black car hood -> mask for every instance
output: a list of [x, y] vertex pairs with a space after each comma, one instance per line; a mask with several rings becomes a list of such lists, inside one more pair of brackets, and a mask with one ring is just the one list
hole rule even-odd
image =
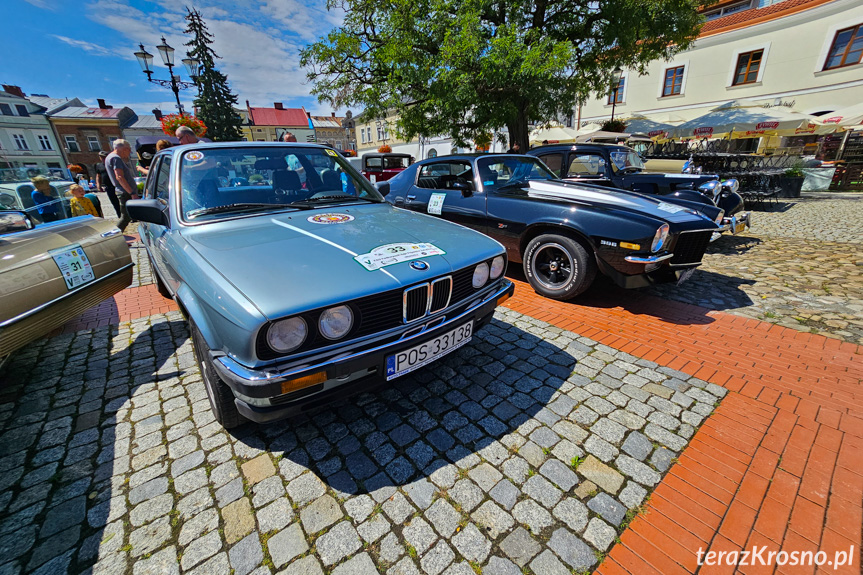
[[670, 222], [684, 222], [696, 219], [710, 219], [694, 210], [674, 202], [669, 202], [662, 199], [624, 190], [559, 181], [547, 181], [531, 180], [526, 189], [530, 198], [560, 200], [639, 213]]

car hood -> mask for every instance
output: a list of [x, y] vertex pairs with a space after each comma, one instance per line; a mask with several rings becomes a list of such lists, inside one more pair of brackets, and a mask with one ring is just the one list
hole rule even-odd
[[640, 171], [641, 172], [630, 172], [625, 174], [626, 181], [654, 181], [657, 179], [668, 179], [677, 182], [692, 182], [696, 187], [702, 183], [718, 179], [718, 176], [714, 174], [699, 174], [669, 173]]
[[527, 188], [528, 196], [534, 198], [570, 201], [610, 209], [614, 209], [647, 215], [662, 220], [675, 223], [691, 221], [695, 219], [707, 219], [694, 210], [680, 205], [633, 192], [611, 188], [587, 186], [581, 184], [556, 181], [543, 181], [531, 180]]
[[[225, 279], [232, 284], [270, 320], [425, 281], [503, 254], [505, 250], [499, 243], [473, 230], [428, 216], [417, 214], [385, 204], [364, 204], [286, 213], [264, 214], [210, 223], [185, 229], [180, 234]], [[445, 253], [438, 255], [424, 255], [418, 250], [415, 257], [371, 271], [359, 262], [360, 256], [386, 245], [401, 244], [407, 250], [420, 243], [431, 244]], [[428, 270], [418, 270], [409, 263], [419, 259], [428, 264]]]

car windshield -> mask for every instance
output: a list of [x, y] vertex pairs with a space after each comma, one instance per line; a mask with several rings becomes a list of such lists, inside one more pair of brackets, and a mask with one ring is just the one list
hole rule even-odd
[[410, 156], [383, 156], [381, 157], [372, 157], [366, 158], [366, 169], [406, 169], [410, 163]]
[[343, 158], [334, 150], [316, 147], [280, 146], [244, 146], [195, 149], [183, 153], [180, 172], [181, 208], [185, 219], [212, 218], [238, 211], [277, 209], [307, 209], [333, 203], [356, 202], [383, 202], [383, 197]]
[[557, 178], [539, 159], [529, 156], [521, 156], [509, 155], [507, 156], [496, 156], [484, 157], [477, 160], [477, 166], [481, 181], [485, 189], [495, 189], [532, 180], [551, 180]]
[[627, 151], [612, 151], [610, 154], [610, 158], [614, 171], [617, 172], [627, 170], [637, 170], [639, 171], [644, 169], [644, 165], [641, 159], [636, 152], [629, 150]]

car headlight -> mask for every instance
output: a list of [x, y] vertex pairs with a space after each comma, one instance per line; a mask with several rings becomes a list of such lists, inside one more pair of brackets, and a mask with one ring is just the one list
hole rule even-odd
[[719, 192], [721, 188], [721, 184], [716, 180], [710, 180], [712, 181], [705, 182], [698, 186], [698, 190], [714, 199]]
[[714, 220], [717, 225], [721, 225], [724, 217], [724, 210], [720, 209], [719, 213]]
[[502, 255], [496, 257], [492, 260], [490, 272], [490, 276], [492, 279], [496, 279], [501, 276], [505, 268], [506, 263], [505, 259]]
[[729, 178], [731, 179], [724, 180], [722, 183], [723, 188], [733, 193], [737, 192], [740, 186], [738, 180], [734, 178]]
[[267, 344], [275, 351], [283, 353], [292, 351], [301, 346], [305, 340], [308, 334], [308, 327], [304, 319], [297, 317], [287, 319], [278, 321], [272, 324], [268, 330], [267, 335]]
[[345, 336], [350, 330], [353, 324], [353, 314], [349, 306], [341, 305], [325, 310], [321, 315], [319, 321], [319, 328], [323, 336], [328, 339], [333, 340], [339, 339]]
[[472, 282], [473, 288], [478, 289], [485, 285], [488, 280], [489, 276], [489, 266], [484, 262], [477, 265], [474, 271]]
[[662, 224], [657, 230], [651, 245], [651, 251], [655, 252], [661, 249], [665, 243], [667, 239], [669, 232], [669, 228], [668, 224]]

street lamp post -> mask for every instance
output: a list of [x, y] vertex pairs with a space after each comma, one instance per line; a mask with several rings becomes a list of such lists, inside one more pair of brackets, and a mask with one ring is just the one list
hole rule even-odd
[[620, 80], [622, 76], [623, 71], [618, 65], [614, 71], [617, 77], [617, 81], [612, 90], [612, 101], [611, 122], [615, 121], [614, 120], [614, 116], [617, 97], [620, 86]]
[[170, 81], [153, 78], [153, 55], [147, 52], [143, 44], [139, 44], [140, 51], [134, 53], [149, 82], [165, 87], [169, 87], [174, 93], [180, 114], [185, 114], [179, 96], [179, 90], [195, 87], [199, 76], [199, 61], [189, 53], [182, 61], [193, 82], [181, 81], [179, 76], [173, 73], [174, 63], [174, 50], [162, 36], [162, 43], [156, 47], [164, 64], [169, 70]]

